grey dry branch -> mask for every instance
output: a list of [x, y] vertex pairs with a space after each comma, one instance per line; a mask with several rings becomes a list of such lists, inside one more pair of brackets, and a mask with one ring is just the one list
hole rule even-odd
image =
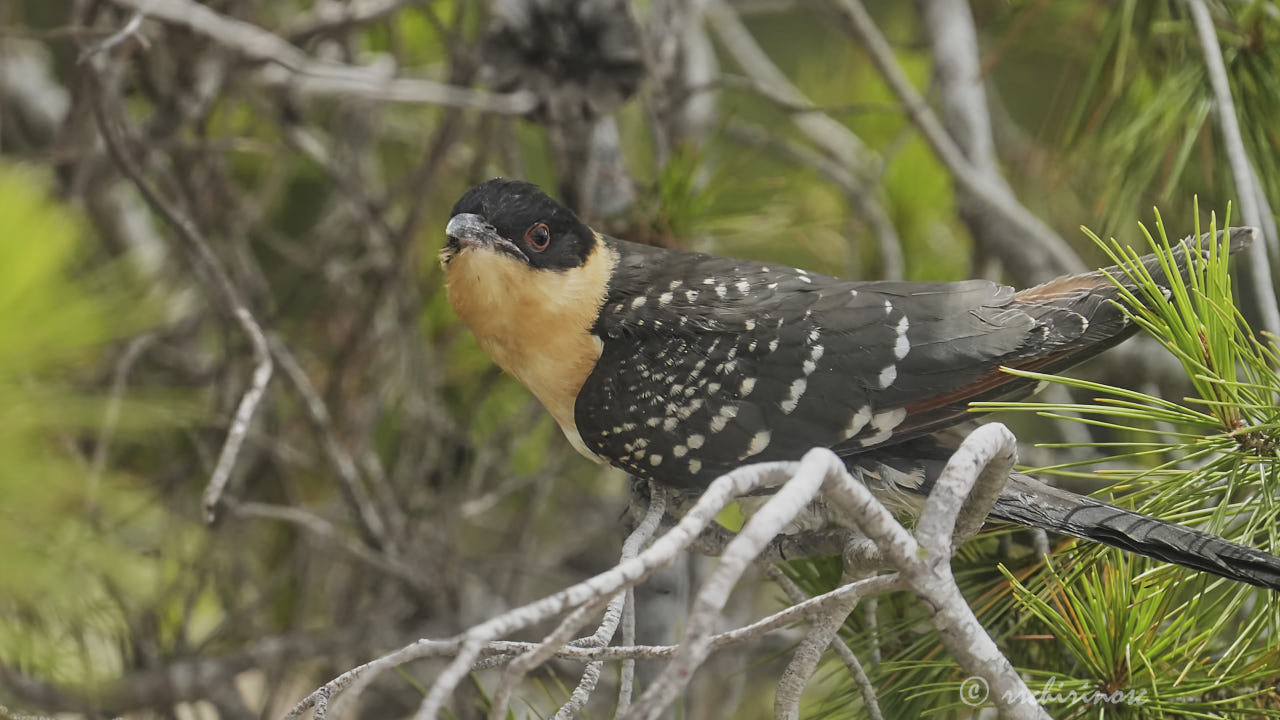
[[157, 20], [188, 29], [248, 58], [271, 63], [255, 76], [262, 84], [287, 88], [304, 95], [355, 97], [375, 101], [439, 105], [499, 114], [522, 115], [535, 108], [536, 99], [532, 93], [522, 91], [508, 94], [497, 94], [416, 78], [391, 77], [384, 71], [316, 60], [288, 41], [256, 25], [220, 14], [205, 5], [189, 0], [110, 0], [116, 4]]
[[[804, 163], [817, 167], [822, 174], [840, 187], [856, 213], [870, 225], [879, 246], [884, 279], [903, 279], [905, 268], [903, 253], [897, 231], [876, 194], [877, 180], [883, 171], [883, 159], [846, 126], [819, 110], [783, 73], [756, 42], [734, 9], [726, 3], [716, 2], [707, 7], [706, 14], [709, 24], [762, 95], [793, 110], [792, 121], [822, 152], [813, 154], [819, 159]], [[807, 148], [799, 148], [792, 157], [805, 158]]]
[[1210, 11], [1203, 0], [1183, 0], [1189, 10], [1201, 45], [1218, 115], [1219, 124], [1240, 202], [1244, 223], [1259, 228], [1263, 238], [1249, 249], [1248, 278], [1254, 306], [1259, 314], [1262, 329], [1280, 336], [1280, 306], [1277, 302], [1276, 289], [1271, 271], [1269, 251], [1280, 243], [1273, 214], [1255, 170], [1247, 154], [1241, 132], [1227, 74]]
[[[195, 223], [159, 193], [133, 161], [125, 144], [124, 135], [115, 118], [124, 116], [117, 108], [109, 106], [108, 93], [99, 70], [95, 67], [92, 72], [95, 86], [91, 92], [94, 118], [109, 153], [120, 171], [131, 180], [150, 207], [169, 223], [180, 239], [190, 261], [211, 284], [212, 295], [226, 313], [234, 319], [250, 341], [254, 362], [251, 382], [238, 404], [203, 497], [206, 522], [216, 521], [218, 507], [252, 420], [273, 373], [273, 363], [265, 334], [243, 299], [239, 290]], [[92, 68], [98, 57], [94, 56], [87, 65]], [[119, 106], [119, 99], [114, 99], [113, 105]]]
[[[797, 717], [799, 698], [821, 654], [859, 597], [901, 587], [910, 588], [923, 602], [944, 644], [965, 672], [985, 678], [1001, 711], [1014, 718], [1047, 718], [1016, 672], [975, 618], [949, 572], [953, 546], [976, 531], [1003, 485], [1014, 459], [1015, 438], [1000, 424], [989, 424], [970, 434], [946, 465], [925, 505], [916, 536], [904, 529], [830, 449], [813, 449], [798, 463], [766, 463], [743, 467], [715, 480], [679, 523], [642, 552], [630, 557], [663, 516], [662, 493], [655, 486], [645, 519], [627, 541], [623, 560], [612, 569], [545, 598], [492, 618], [447, 641], [421, 640], [344, 673], [299, 702], [285, 718], [293, 718], [314, 707], [316, 718], [326, 718], [329, 700], [337, 696], [334, 712], [349, 708], [378, 673], [413, 660], [429, 657], [453, 657], [453, 661], [436, 679], [415, 717], [422, 720], [440, 717], [456, 685], [484, 657], [514, 657], [494, 697], [489, 717], [504, 717], [518, 682], [529, 672], [554, 657], [588, 662], [582, 682], [559, 713], [565, 717], [586, 703], [604, 660], [663, 659], [669, 664], [636, 703], [618, 702], [618, 717], [628, 720], [652, 720], [668, 707], [712, 651], [754, 639], [802, 618], [814, 618], [814, 627], [779, 687], [778, 717]], [[805, 510], [825, 487], [829, 497], [871, 541], [851, 539], [846, 554], [846, 578], [888, 564], [899, 572], [860, 579], [812, 599], [793, 597], [794, 605], [748, 626], [716, 635], [710, 631], [738, 580], [783, 529]], [[692, 545], [727, 504], [784, 476], [790, 477], [725, 547], [720, 566], [700, 589], [688, 620], [684, 640], [676, 646], [602, 646], [618, 627], [612, 608], [594, 636], [578, 643], [568, 642], [574, 631], [607, 605], [617, 609], [621, 595]], [[499, 637], [567, 612], [568, 616], [541, 643], [500, 642]], [[840, 653], [867, 697], [867, 708], [879, 708], [860, 664], [850, 651]]]
[[999, 249], [1014, 276], [1028, 285], [1060, 274], [1084, 272], [1087, 268], [1061, 237], [1021, 205], [1008, 188], [991, 182], [989, 175], [977, 170], [947, 132], [898, 64], [887, 41], [859, 0], [821, 0], [832, 2], [851, 33], [858, 39], [893, 92], [959, 187], [982, 203], [986, 210], [998, 215], [1016, 231], [1023, 242], [1009, 243]]

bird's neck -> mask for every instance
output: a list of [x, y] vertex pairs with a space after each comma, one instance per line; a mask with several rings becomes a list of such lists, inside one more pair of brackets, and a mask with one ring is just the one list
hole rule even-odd
[[506, 255], [468, 248], [452, 258], [445, 268], [447, 295], [459, 318], [471, 330], [486, 353], [537, 396], [579, 451], [590, 454], [578, 438], [574, 418], [574, 405], [578, 393], [602, 352], [601, 340], [591, 333], [609, 287], [610, 276], [617, 261], [617, 252], [607, 243], [599, 240], [584, 265], [566, 270], [539, 270]]

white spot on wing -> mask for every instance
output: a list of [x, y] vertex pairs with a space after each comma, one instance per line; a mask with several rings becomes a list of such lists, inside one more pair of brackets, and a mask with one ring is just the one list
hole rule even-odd
[[690, 473], [695, 474], [699, 473], [701, 469], [702, 465], [700, 461], [696, 459], [690, 460], [688, 465]]
[[677, 445], [673, 447], [673, 454], [676, 458], [680, 458], [685, 456], [688, 451], [688, 447], [681, 445]]
[[747, 319], [744, 324], [746, 330], [750, 331], [754, 330], [756, 324], [754, 319]]
[[716, 295], [720, 298], [723, 299], [727, 297], [727, 287], [724, 285], [717, 285], [715, 288]]
[[650, 455], [649, 459], [652, 466], [658, 466], [662, 463], [663, 459], [662, 455], [653, 454], [655, 455]]
[[897, 374], [896, 366], [892, 365], [887, 365], [879, 374], [879, 383], [881, 388], [887, 388], [896, 380]]
[[895, 359], [900, 360], [906, 356], [910, 349], [910, 343], [907, 337], [907, 332], [909, 325], [909, 319], [904, 315], [899, 321], [896, 327], [897, 337], [894, 348]]
[[698, 449], [702, 447], [705, 441], [705, 436], [698, 434], [688, 436], [687, 441], [688, 446], [692, 449]]
[[634, 309], [640, 308], [645, 304], [647, 300], [646, 296], [641, 295], [633, 299], [630, 306]]
[[757, 381], [756, 378], [749, 378], [744, 379], [741, 384], [739, 390], [739, 394], [744, 397], [748, 395], [753, 391]]
[[756, 455], [764, 451], [770, 443], [771, 435], [770, 431], [760, 431], [754, 435], [743, 459]]
[[750, 291], [750, 287], [749, 283], [744, 280], [740, 280], [735, 286], [738, 291], [745, 294]]
[[803, 395], [807, 386], [807, 381], [804, 379], [797, 379], [791, 384], [789, 397], [781, 402], [780, 406], [785, 414], [789, 414], [795, 410], [799, 400]]
[[659, 305], [665, 305], [669, 304], [672, 300], [674, 296], [672, 292], [664, 292], [659, 298]]
[[871, 420], [871, 428], [877, 431], [875, 434], [860, 441], [863, 446], [879, 444], [892, 437], [894, 428], [901, 424], [907, 415], [904, 407], [881, 412], [874, 415]]
[[870, 406], [864, 406], [854, 413], [845, 429], [844, 438], [848, 439], [853, 437], [861, 431], [871, 419], [872, 415]]
[[717, 414], [711, 421], [710, 427], [713, 432], [721, 432], [727, 425], [728, 421], [737, 416], [738, 412], [736, 406], [730, 405], [724, 405]]

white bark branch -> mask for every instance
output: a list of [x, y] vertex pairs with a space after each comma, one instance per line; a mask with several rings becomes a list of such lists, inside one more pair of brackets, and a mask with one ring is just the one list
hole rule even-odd
[[[624, 558], [616, 567], [569, 588], [486, 621], [447, 641], [424, 639], [344, 673], [305, 698], [285, 718], [294, 718], [314, 707], [316, 720], [325, 719], [330, 698], [342, 696], [334, 711], [352, 707], [359, 694], [382, 670], [425, 657], [452, 657], [452, 662], [436, 679], [415, 717], [422, 719], [439, 717], [458, 682], [483, 658], [513, 658], [494, 698], [490, 716], [503, 716], [523, 675], [554, 657], [587, 663], [581, 683], [558, 714], [565, 718], [584, 706], [598, 679], [603, 661], [645, 659], [666, 661], [664, 671], [638, 700], [629, 704], [630, 675], [624, 675], [616, 716], [629, 720], [651, 720], [667, 709], [711, 652], [750, 641], [807, 617], [814, 625], [778, 691], [779, 718], [797, 716], [800, 696], [825, 648], [834, 644], [866, 698], [869, 715], [877, 718], [878, 706], [869, 678], [835, 633], [860, 597], [906, 586], [922, 600], [942, 641], [963, 670], [988, 682], [993, 701], [1004, 714], [1017, 719], [1047, 718], [1019, 676], [972, 614], [950, 572], [952, 547], [976, 531], [1001, 489], [1013, 460], [1013, 437], [1002, 425], [985, 425], [967, 438], [934, 483], [915, 535], [905, 529], [829, 449], [812, 449], [800, 463], [768, 463], [741, 468], [714, 481], [678, 524], [641, 552], [638, 547], [659, 523], [663, 511], [656, 488], [646, 517], [624, 546]], [[715, 635], [711, 631], [741, 575], [824, 488], [832, 502], [870, 539], [853, 537], [845, 551], [846, 574], [889, 565], [899, 572], [861, 579], [814, 598], [793, 597], [794, 605], [747, 626]], [[742, 494], [767, 486], [783, 476], [791, 477], [725, 547], [720, 565], [699, 591], [688, 620], [684, 641], [675, 646], [635, 646], [630, 635], [619, 593], [641, 581], [696, 541], [724, 506]], [[498, 638], [568, 612], [567, 618], [540, 643], [505, 642]], [[592, 638], [569, 643], [573, 631], [608, 603], [611, 609]], [[621, 621], [626, 646], [605, 646]]]
[[1253, 303], [1259, 314], [1262, 328], [1273, 334], [1280, 334], [1280, 307], [1277, 303], [1276, 290], [1271, 271], [1269, 250], [1280, 243], [1273, 214], [1247, 153], [1241, 132], [1225, 66], [1210, 11], [1203, 0], [1185, 0], [1203, 51], [1206, 68], [1214, 95], [1219, 123], [1240, 202], [1244, 223], [1258, 228], [1264, 237], [1245, 251], [1251, 255], [1251, 262], [1246, 263]]

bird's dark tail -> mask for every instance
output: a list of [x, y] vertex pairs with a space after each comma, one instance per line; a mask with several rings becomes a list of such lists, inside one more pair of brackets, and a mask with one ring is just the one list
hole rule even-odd
[[[1125, 509], [1046, 484], [1030, 476], [1015, 472], [1010, 475], [988, 518], [1080, 538], [1251, 585], [1280, 590], [1280, 557], [1184, 526]], [[958, 439], [934, 436], [844, 459], [851, 471], [864, 479], [882, 501], [892, 506], [916, 511], [947, 463]]]
[[[1014, 294], [1015, 307], [1037, 319], [1046, 330], [1041, 352], [1022, 361], [1012, 361], [1011, 366], [1051, 373], [1072, 366], [1117, 344], [1138, 330], [1116, 303], [1123, 295], [1112, 279], [1143, 300], [1144, 294], [1126, 270], [1116, 265], [1105, 269], [1055, 279]], [[1191, 236], [1173, 246], [1173, 260], [1176, 269], [1186, 283], [1192, 266], [1191, 255], [1196, 252], [1207, 254], [1211, 239], [1206, 232], [1196, 244]], [[1256, 231], [1252, 227], [1222, 229], [1227, 238], [1227, 253], [1235, 254], [1251, 244]], [[1138, 260], [1156, 285], [1168, 292], [1169, 280], [1159, 256], [1149, 253]]]
[[1280, 558], [1197, 530], [1124, 509], [1045, 484], [1027, 475], [1015, 473], [1010, 476], [1004, 492], [996, 502], [990, 514], [991, 518], [1081, 538], [1248, 584], [1280, 590]]

